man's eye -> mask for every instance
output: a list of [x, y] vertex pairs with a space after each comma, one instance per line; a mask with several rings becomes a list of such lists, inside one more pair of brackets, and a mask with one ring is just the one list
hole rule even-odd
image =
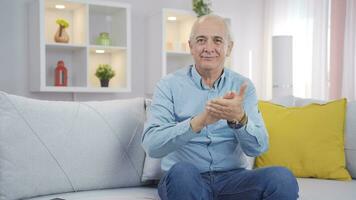
[[218, 44], [222, 44], [223, 42], [223, 40], [221, 39], [215, 39], [215, 43]]
[[197, 43], [204, 43], [206, 41], [203, 39], [197, 39]]

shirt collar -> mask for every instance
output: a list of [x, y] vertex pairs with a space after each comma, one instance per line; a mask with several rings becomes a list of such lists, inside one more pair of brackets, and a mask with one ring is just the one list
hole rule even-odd
[[[209, 90], [210, 88], [203, 83], [200, 75], [197, 71], [195, 65], [192, 65], [191, 68], [191, 76], [193, 81], [200, 89]], [[225, 70], [224, 68], [223, 72], [219, 78], [219, 79], [216, 80], [213, 85], [213, 89], [217, 89], [215, 88], [221, 89], [224, 81], [225, 79]]]

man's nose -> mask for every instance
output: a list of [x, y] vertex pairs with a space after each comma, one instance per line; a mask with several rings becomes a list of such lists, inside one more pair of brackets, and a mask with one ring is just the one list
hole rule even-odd
[[215, 47], [213, 41], [209, 40], [208, 40], [205, 45], [204, 51], [207, 52], [211, 53], [215, 51]]

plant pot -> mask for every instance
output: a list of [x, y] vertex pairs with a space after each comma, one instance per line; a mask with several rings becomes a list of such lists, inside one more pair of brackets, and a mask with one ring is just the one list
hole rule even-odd
[[105, 32], [102, 32], [96, 40], [96, 44], [98, 45], [109, 46], [111, 45], [111, 40], [109, 36], [109, 33]]
[[69, 41], [69, 36], [67, 32], [65, 31], [66, 29], [64, 27], [60, 26], [59, 27], [56, 33], [55, 34], [54, 38], [55, 42], [60, 43], [68, 43]]
[[101, 86], [102, 87], [108, 87], [109, 85], [109, 81], [111, 80], [100, 80]]

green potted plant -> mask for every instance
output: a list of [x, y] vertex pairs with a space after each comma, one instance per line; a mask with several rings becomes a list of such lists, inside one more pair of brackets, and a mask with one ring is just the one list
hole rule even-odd
[[207, 3], [203, 0], [194, 0], [192, 1], [193, 5], [193, 10], [197, 15], [197, 17], [202, 17], [200, 16], [206, 15], [212, 12], [211, 8], [210, 10], [211, 3], [209, 0]]
[[55, 42], [64, 43], [68, 43], [69, 41], [69, 36], [66, 32], [65, 29], [69, 27], [69, 23], [68, 21], [64, 19], [58, 18], [56, 21], [56, 22], [59, 26], [57, 32], [55, 34], [54, 38]]
[[99, 64], [99, 65], [96, 71], [95, 76], [100, 80], [101, 86], [102, 87], [108, 87], [110, 79], [114, 77], [115, 76], [115, 72], [109, 64]]

